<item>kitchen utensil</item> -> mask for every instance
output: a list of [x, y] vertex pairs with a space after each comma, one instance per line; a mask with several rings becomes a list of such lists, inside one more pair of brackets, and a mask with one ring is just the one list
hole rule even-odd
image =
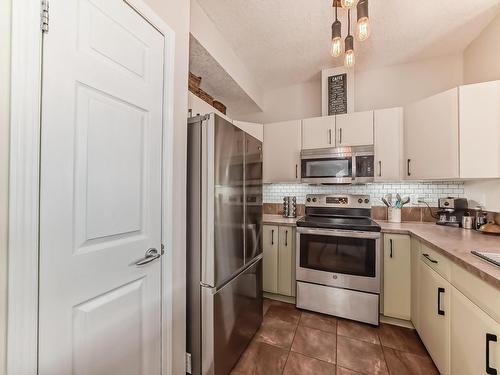
[[485, 234], [489, 234], [500, 235], [500, 225], [499, 225], [495, 223], [489, 223], [482, 225], [479, 230], [481, 232]]
[[390, 207], [390, 205], [386, 199], [387, 198], [383, 197], [381, 199], [384, 204], [388, 207]]
[[396, 195], [396, 200], [397, 198], [396, 204], [400, 206], [402, 201], [402, 198], [400, 194], [398, 192]]
[[389, 204], [389, 206], [392, 206], [392, 194], [386, 194], [385, 197], [386, 200]]
[[403, 197], [403, 199], [401, 203], [401, 206], [403, 206], [409, 203], [410, 201], [410, 197]]

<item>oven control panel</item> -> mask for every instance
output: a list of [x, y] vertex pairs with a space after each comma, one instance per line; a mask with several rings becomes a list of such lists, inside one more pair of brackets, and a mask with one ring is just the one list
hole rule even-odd
[[311, 194], [306, 196], [306, 200], [305, 205], [309, 207], [335, 207], [358, 208], [371, 208], [371, 203], [370, 196], [364, 195], [348, 195], [350, 194], [341, 195], [315, 194]]

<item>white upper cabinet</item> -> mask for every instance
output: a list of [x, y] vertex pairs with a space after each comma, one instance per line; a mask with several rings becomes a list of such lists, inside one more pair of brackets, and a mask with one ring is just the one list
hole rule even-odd
[[306, 119], [302, 120], [302, 149], [313, 149], [335, 147], [336, 142], [335, 135], [335, 116], [327, 116], [323, 117], [319, 117]]
[[460, 141], [460, 178], [500, 178], [500, 81], [493, 81], [459, 87]]
[[459, 149], [458, 138], [459, 134], [458, 119], [458, 87], [408, 105], [404, 110], [404, 116], [405, 120], [404, 131], [405, 162], [406, 166], [405, 177], [412, 180], [435, 179], [455, 179], [459, 177]]
[[290, 121], [266, 124], [264, 126], [263, 165], [263, 182], [267, 183], [274, 182], [295, 182], [300, 181], [300, 162], [301, 140], [301, 120]]
[[359, 112], [337, 115], [336, 120], [337, 140], [336, 144], [340, 147], [349, 146], [354, 146], [373, 145], [374, 141], [373, 116], [374, 111], [366, 111], [364, 112]]
[[263, 136], [264, 138], [263, 129], [263, 124], [259, 123], [255, 123], [240, 121], [233, 120], [233, 124], [247, 133], [262, 142], [263, 142]]
[[403, 176], [403, 115], [403, 108], [399, 107], [374, 111], [374, 134], [375, 156], [375, 181], [394, 181], [401, 180]]

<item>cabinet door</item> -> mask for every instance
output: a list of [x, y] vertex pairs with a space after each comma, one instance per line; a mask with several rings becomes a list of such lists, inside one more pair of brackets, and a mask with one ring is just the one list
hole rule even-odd
[[367, 111], [363, 112], [357, 112], [339, 115], [336, 116], [337, 146], [352, 146], [373, 145], [374, 141], [373, 118], [373, 111]]
[[[495, 321], [456, 289], [452, 287], [451, 304], [451, 375], [487, 374], [486, 369], [487, 366], [500, 372], [500, 324]], [[487, 354], [489, 350], [489, 358], [487, 363]], [[490, 374], [495, 372], [491, 370]]]
[[401, 180], [403, 175], [403, 108], [399, 107], [374, 111], [374, 135], [375, 157], [375, 180], [380, 181]]
[[460, 87], [459, 103], [460, 119], [460, 178], [500, 178], [500, 81], [494, 81], [470, 85]]
[[262, 142], [263, 142], [264, 133], [263, 128], [263, 124], [259, 123], [253, 123], [249, 122], [237, 121], [233, 120], [233, 124], [252, 136]]
[[272, 293], [278, 293], [278, 250], [279, 238], [278, 236], [279, 226], [271, 226], [265, 225], [263, 228], [263, 287], [264, 291]]
[[263, 149], [264, 169], [263, 174], [264, 178], [264, 182], [295, 182], [300, 180], [300, 162], [301, 140], [301, 120], [297, 121], [292, 121], [268, 124], [264, 124], [264, 142]]
[[306, 119], [302, 120], [302, 149], [312, 149], [334, 147], [336, 143], [335, 138], [335, 116], [324, 116], [326, 117], [321, 117]]
[[411, 320], [416, 330], [420, 333], [419, 312], [419, 300], [420, 278], [420, 258], [421, 248], [420, 243], [416, 238], [411, 238]]
[[420, 285], [419, 312], [420, 336], [434, 362], [442, 375], [450, 375], [450, 303], [451, 285], [443, 278], [428, 266], [421, 261], [420, 268]]
[[458, 87], [409, 105], [404, 109], [405, 127], [404, 131], [405, 147], [405, 178], [410, 180], [429, 179], [451, 179], [459, 177], [459, 155], [458, 132]]
[[401, 319], [410, 320], [411, 298], [411, 267], [410, 244], [410, 237], [406, 235], [384, 235], [384, 315]]
[[285, 226], [279, 227], [279, 239], [278, 262], [278, 294], [289, 296], [295, 296], [295, 253], [294, 228]]

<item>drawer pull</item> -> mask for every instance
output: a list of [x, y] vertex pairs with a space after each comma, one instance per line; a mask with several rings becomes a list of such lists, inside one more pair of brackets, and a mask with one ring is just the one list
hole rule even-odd
[[441, 298], [440, 299], [441, 293], [445, 293], [445, 289], [441, 287], [438, 288], [437, 301], [437, 305], [438, 315], [442, 315], [443, 316], [445, 315], [445, 311], [440, 309], [441, 302], [440, 304]]
[[429, 254], [425, 253], [421, 254], [431, 262], [435, 264], [438, 264], [438, 261], [431, 258]]
[[493, 334], [487, 333], [486, 336], [486, 374], [491, 375], [497, 375], [497, 369], [490, 367], [490, 342], [497, 342], [497, 336]]
[[393, 239], [390, 239], [390, 258], [393, 258]]
[[274, 230], [272, 230], [271, 233], [272, 234], [271, 239], [271, 245], [274, 245]]
[[285, 247], [289, 246], [288, 245], [288, 230], [286, 230], [285, 235]]

